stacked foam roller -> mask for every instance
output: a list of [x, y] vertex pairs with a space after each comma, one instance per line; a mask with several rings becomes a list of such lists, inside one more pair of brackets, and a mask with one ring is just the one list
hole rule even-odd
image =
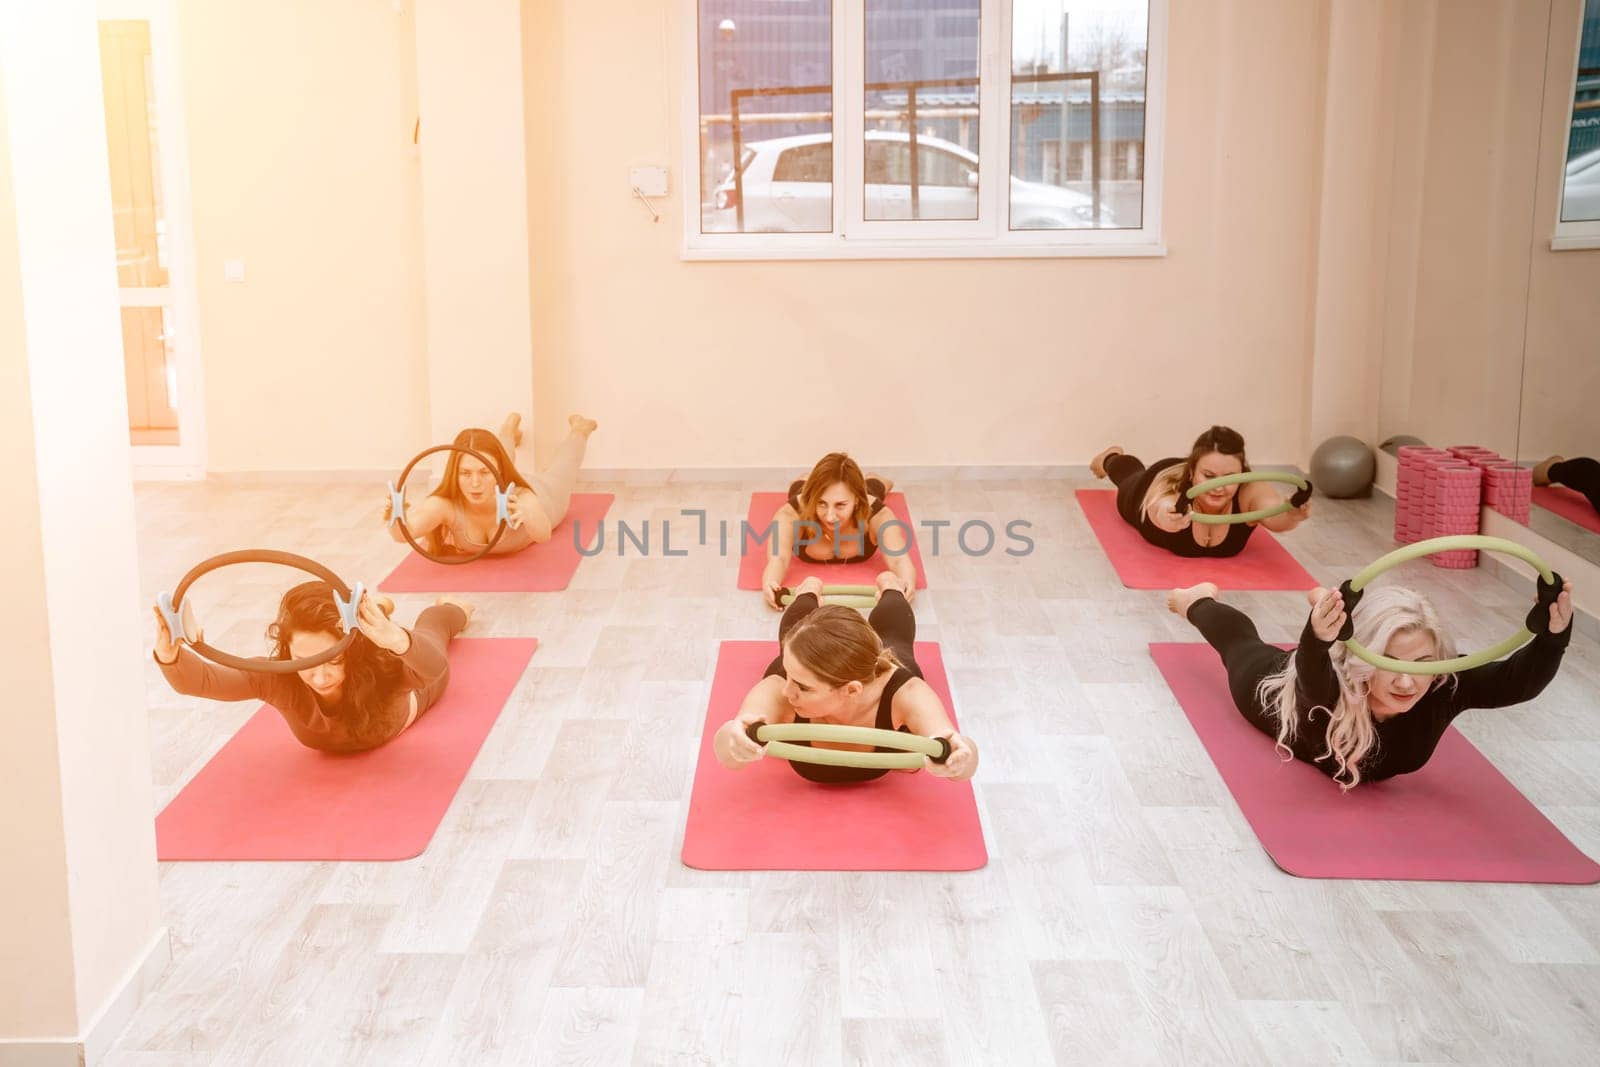
[[1485, 487], [1485, 502], [1488, 507], [1501, 513], [1524, 525], [1529, 524], [1531, 504], [1532, 469], [1506, 461], [1484, 467]]
[[[1400, 449], [1396, 504], [1395, 539], [1403, 544], [1436, 537], [1479, 532], [1485, 482], [1484, 467], [1505, 464], [1504, 458], [1475, 446], [1460, 446], [1447, 450], [1407, 445]], [[1464, 550], [1431, 554], [1428, 558], [1435, 566], [1450, 569], [1468, 569], [1477, 566], [1477, 551]]]
[[1483, 470], [1483, 504], [1524, 524], [1528, 522], [1531, 503], [1532, 469], [1517, 466], [1514, 462], [1489, 449], [1476, 446], [1455, 446], [1448, 451]]

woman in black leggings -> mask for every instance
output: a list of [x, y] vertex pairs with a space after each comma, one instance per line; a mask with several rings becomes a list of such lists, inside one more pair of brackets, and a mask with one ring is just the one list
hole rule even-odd
[[1600, 512], [1600, 461], [1586, 457], [1567, 459], [1557, 456], [1551, 456], [1534, 467], [1533, 484], [1543, 486], [1554, 484], [1561, 485], [1579, 492], [1587, 498], [1591, 506]]
[[[1247, 721], [1274, 740], [1283, 755], [1307, 762], [1348, 789], [1360, 783], [1417, 771], [1427, 762], [1452, 719], [1469, 708], [1503, 707], [1534, 699], [1554, 677], [1570, 638], [1571, 584], [1563, 582], [1557, 596], [1552, 586], [1529, 613], [1526, 624], [1536, 637], [1510, 657], [1454, 675], [1428, 676], [1381, 671], [1350, 653], [1338, 636], [1347, 618], [1339, 591], [1316, 588], [1307, 593], [1312, 609], [1299, 644], [1292, 654], [1262, 641], [1248, 616], [1216, 600], [1217, 587], [1210, 583], [1172, 591], [1167, 606], [1193, 623], [1223, 659], [1233, 702]], [[1353, 611], [1354, 640], [1394, 659], [1417, 661], [1454, 657], [1455, 652], [1430, 603], [1420, 594], [1396, 585], [1367, 589]]]
[[[905, 595], [905, 579], [887, 570], [878, 576], [879, 600], [866, 620], [852, 608], [820, 605], [821, 580], [813, 577], [800, 584], [779, 625], [780, 654], [745, 699], [737, 715], [717, 729], [713, 750], [722, 765], [736, 769], [762, 758], [765, 748], [746, 733], [751, 725], [817, 722], [892, 730], [949, 740], [952, 752], [942, 765], [925, 758], [923, 766], [937, 777], [969, 779], [978, 767], [976, 744], [956, 731], [938, 694], [924, 682], [914, 658], [915, 617]], [[803, 777], [823, 783], [859, 782], [881, 777], [887, 771], [794, 762], [790, 766]], [[817, 746], [866, 752], [863, 746], [817, 742]]]
[[1284, 497], [1267, 483], [1254, 482], [1217, 488], [1189, 501], [1185, 494], [1195, 485], [1213, 478], [1250, 471], [1242, 436], [1228, 427], [1213, 426], [1196, 439], [1188, 456], [1162, 459], [1148, 467], [1118, 446], [1109, 446], [1090, 461], [1091, 471], [1098, 478], [1109, 478], [1117, 487], [1117, 513], [1149, 543], [1184, 557], [1230, 557], [1242, 552], [1257, 524], [1276, 532], [1289, 532], [1310, 516], [1310, 485], [1289, 498], [1295, 509], [1255, 523], [1209, 524], [1193, 522], [1193, 512], [1220, 515], [1262, 510], [1278, 505]]

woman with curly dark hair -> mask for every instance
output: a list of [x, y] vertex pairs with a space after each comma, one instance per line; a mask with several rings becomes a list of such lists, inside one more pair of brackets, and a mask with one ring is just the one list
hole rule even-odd
[[[322, 751], [346, 754], [376, 748], [398, 737], [437, 701], [449, 681], [447, 646], [467, 625], [474, 609], [467, 603], [444, 596], [422, 612], [409, 632], [391, 619], [393, 601], [364, 592], [358, 606], [358, 634], [344, 653], [322, 664], [290, 674], [247, 671], [208, 662], [173, 637], [158, 607], [155, 658], [168, 682], [180, 694], [227, 701], [261, 699], [278, 711], [302, 745]], [[342, 641], [344, 633], [332, 586], [323, 581], [298, 584], [283, 595], [277, 617], [267, 631], [275, 660], [308, 659]]]

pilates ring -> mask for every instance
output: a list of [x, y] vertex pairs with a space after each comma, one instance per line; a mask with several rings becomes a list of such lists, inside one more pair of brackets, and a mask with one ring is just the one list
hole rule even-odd
[[[286, 674], [308, 669], [336, 658], [350, 646], [357, 632], [357, 614], [364, 587], [360, 581], [350, 588], [328, 568], [306, 557], [287, 552], [265, 549], [246, 549], [217, 555], [198, 564], [185, 575], [171, 594], [161, 593], [158, 598], [158, 607], [174, 640], [182, 639], [203, 657], [221, 665], [255, 673]], [[190, 586], [201, 577], [224, 566], [250, 562], [277, 564], [301, 570], [323, 580], [333, 587], [335, 603], [346, 633], [335, 645], [312, 656], [288, 660], [237, 657], [213, 647], [201, 640], [192, 607], [183, 600]]]
[[[850, 607], [863, 610], [871, 610], [877, 603], [877, 587], [873, 585], [835, 585], [824, 586], [818, 601], [823, 605]], [[789, 587], [780, 587], [777, 591], [776, 599], [780, 607], [787, 607], [797, 595]]]
[[[397, 525], [407, 543], [419, 554], [430, 561], [446, 565], [458, 565], [475, 561], [488, 554], [505, 533], [508, 523], [508, 504], [511, 487], [505, 475], [491, 459], [474, 449], [452, 444], [433, 446], [417, 454], [402, 471], [397, 481], [389, 483], [388, 487], [391, 497], [391, 510], [390, 525]], [[475, 458], [488, 470], [496, 472], [496, 511], [498, 523], [496, 530], [484, 547], [474, 554], [445, 556], [433, 554], [415, 539], [404, 521], [404, 492], [408, 477], [419, 461], [438, 452], [458, 452]]]
[[[881, 729], [822, 723], [797, 723], [781, 724], [751, 723], [745, 731], [751, 740], [764, 744], [767, 755], [792, 761], [833, 766], [873, 769], [918, 769], [925, 755], [937, 763], [945, 763], [952, 750], [948, 737], [933, 738]], [[818, 748], [792, 743], [798, 741], [821, 741], [872, 745], [897, 750], [890, 752], [865, 752]]]
[[[1347, 615], [1346, 622], [1336, 639], [1343, 641], [1350, 652], [1375, 667], [1397, 673], [1415, 675], [1440, 675], [1457, 673], [1483, 665], [1503, 657], [1534, 638], [1543, 608], [1543, 624], [1548, 625], [1548, 608], [1560, 595], [1564, 582], [1538, 555], [1521, 544], [1501, 538], [1482, 535], [1451, 535], [1416, 542], [1386, 554], [1339, 587]], [[1426, 555], [1455, 550], [1490, 551], [1517, 557], [1534, 566], [1540, 574], [1535, 605], [1529, 612], [1520, 631], [1488, 648], [1448, 660], [1419, 662], [1398, 660], [1369, 650], [1353, 639], [1353, 620], [1350, 616], [1364, 589], [1374, 578], [1400, 564]]]
[[1224, 525], [1255, 522], [1291, 511], [1305, 503], [1311, 494], [1311, 485], [1305, 478], [1291, 473], [1267, 471], [1248, 471], [1218, 477], [1196, 484], [1187, 491], [1181, 510], [1189, 510], [1188, 502], [1211, 490], [1230, 485], [1264, 481], [1276, 482], [1297, 486], [1297, 492], [1288, 499], [1268, 508], [1246, 512], [1217, 515], [1193, 511], [1191, 518], [1193, 522], [1210, 525]]

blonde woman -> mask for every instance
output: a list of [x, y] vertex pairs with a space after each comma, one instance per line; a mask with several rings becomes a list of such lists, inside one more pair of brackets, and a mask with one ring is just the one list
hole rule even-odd
[[1268, 484], [1259, 482], [1216, 488], [1190, 501], [1185, 498], [1189, 489], [1210, 479], [1250, 471], [1242, 435], [1227, 427], [1213, 425], [1196, 439], [1187, 457], [1164, 458], [1148, 467], [1118, 446], [1109, 446], [1091, 460], [1091, 471], [1097, 478], [1109, 478], [1117, 487], [1117, 511], [1149, 543], [1184, 557], [1230, 557], [1242, 552], [1257, 524], [1275, 532], [1289, 532], [1310, 516], [1310, 488], [1299, 490], [1290, 499], [1295, 509], [1254, 523], [1210, 524], [1193, 522], [1193, 512], [1216, 515], [1263, 510], [1280, 504], [1284, 498]]
[[[1351, 654], [1337, 637], [1347, 618], [1339, 590], [1316, 588], [1307, 593], [1312, 612], [1293, 654], [1263, 642], [1248, 616], [1216, 600], [1217, 586], [1207, 583], [1170, 592], [1167, 607], [1188, 619], [1223, 658], [1234, 703], [1251, 724], [1274, 740], [1285, 759], [1300, 758], [1340, 783], [1342, 789], [1419, 770], [1427, 762], [1452, 719], [1467, 709], [1504, 707], [1534, 699], [1554, 677], [1570, 639], [1571, 585], [1567, 581], [1546, 612], [1535, 606], [1526, 621], [1535, 638], [1506, 659], [1452, 675], [1413, 675], [1380, 670]], [[1454, 657], [1454, 645], [1427, 598], [1399, 585], [1368, 588], [1353, 611], [1354, 639], [1366, 647], [1398, 660], [1422, 661]]]
[[[717, 760], [735, 770], [764, 757], [764, 746], [746, 735], [751, 724], [825, 723], [893, 730], [949, 740], [951, 753], [942, 765], [924, 757], [924, 767], [936, 777], [970, 779], [978, 767], [978, 751], [971, 739], [957, 733], [939, 696], [924, 680], [913, 655], [916, 619], [906, 599], [906, 582], [889, 571], [878, 577], [879, 602], [865, 619], [852, 608], [819, 605], [820, 579], [812, 577], [801, 583], [780, 624], [781, 652], [746, 697], [737, 715], [719, 728], [713, 742]], [[888, 771], [791, 762], [791, 767], [802, 776], [818, 782], [860, 782], [880, 777]], [[817, 746], [866, 751], [862, 746], [816, 742]]]
[[782, 611], [777, 597], [793, 558], [824, 564], [857, 563], [871, 558], [882, 547], [887, 568], [902, 580], [906, 600], [915, 598], [916, 571], [909, 553], [909, 533], [884, 502], [894, 483], [878, 477], [863, 475], [860, 466], [845, 453], [835, 452], [822, 457], [806, 478], [791, 483], [787, 501], [775, 514], [774, 554], [763, 569], [762, 588], [768, 606]]

